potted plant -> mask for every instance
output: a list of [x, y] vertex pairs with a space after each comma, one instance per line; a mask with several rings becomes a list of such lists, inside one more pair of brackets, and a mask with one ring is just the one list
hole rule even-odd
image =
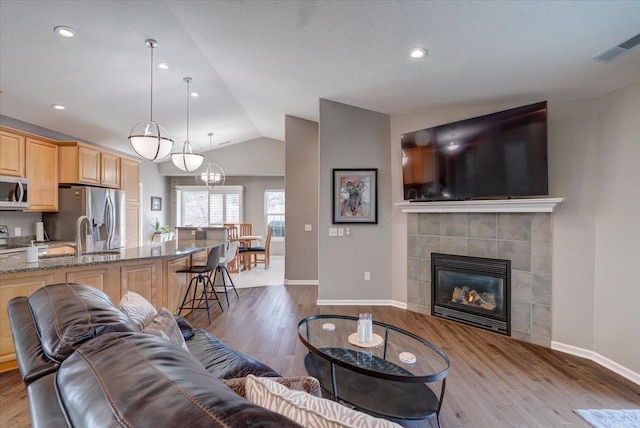
[[171, 226], [166, 225], [162, 225], [157, 217], [151, 222], [151, 227], [155, 230], [152, 238], [152, 242], [164, 242], [172, 240], [174, 235]]

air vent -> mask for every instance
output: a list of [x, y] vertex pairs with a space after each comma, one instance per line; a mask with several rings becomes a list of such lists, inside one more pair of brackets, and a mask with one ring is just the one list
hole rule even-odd
[[601, 62], [610, 62], [616, 58], [628, 52], [640, 44], [640, 34], [638, 34], [622, 42], [616, 46], [609, 48], [593, 58], [595, 60]]

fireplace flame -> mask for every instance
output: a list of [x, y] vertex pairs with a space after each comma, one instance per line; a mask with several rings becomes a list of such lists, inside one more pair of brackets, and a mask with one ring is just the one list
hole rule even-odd
[[469, 306], [478, 307], [490, 311], [495, 311], [496, 307], [497, 307], [495, 293], [485, 292], [480, 293], [474, 289], [472, 289], [468, 286], [463, 287], [455, 287], [452, 295], [451, 302]]

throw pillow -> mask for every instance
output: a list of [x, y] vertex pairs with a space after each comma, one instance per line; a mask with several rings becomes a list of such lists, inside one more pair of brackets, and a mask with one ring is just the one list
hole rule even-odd
[[[291, 390], [302, 391], [317, 397], [322, 397], [319, 381], [316, 378], [308, 376], [301, 376], [299, 377], [270, 377], [269, 379], [282, 385]], [[235, 392], [242, 397], [246, 397], [246, 377], [240, 378], [224, 379], [221, 381]]]
[[376, 418], [348, 408], [336, 402], [313, 396], [304, 392], [290, 390], [269, 378], [260, 378], [248, 374], [246, 381], [246, 397], [249, 401], [287, 417], [304, 426], [310, 427], [339, 428], [401, 428], [398, 424], [382, 419]]
[[125, 314], [142, 330], [151, 323], [157, 312], [153, 305], [142, 296], [139, 294], [131, 291], [127, 291], [119, 303], [118, 308]]
[[150, 334], [161, 337], [182, 348], [188, 351], [188, 348], [183, 337], [180, 329], [174, 317], [169, 310], [163, 307], [158, 312], [149, 325], [142, 330], [143, 333]]

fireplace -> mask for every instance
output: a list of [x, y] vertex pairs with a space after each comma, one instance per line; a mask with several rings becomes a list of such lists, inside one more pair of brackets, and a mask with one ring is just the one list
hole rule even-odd
[[432, 315], [475, 326], [507, 335], [511, 335], [510, 316], [510, 261], [506, 260], [432, 253], [431, 257], [432, 279], [431, 308]]

